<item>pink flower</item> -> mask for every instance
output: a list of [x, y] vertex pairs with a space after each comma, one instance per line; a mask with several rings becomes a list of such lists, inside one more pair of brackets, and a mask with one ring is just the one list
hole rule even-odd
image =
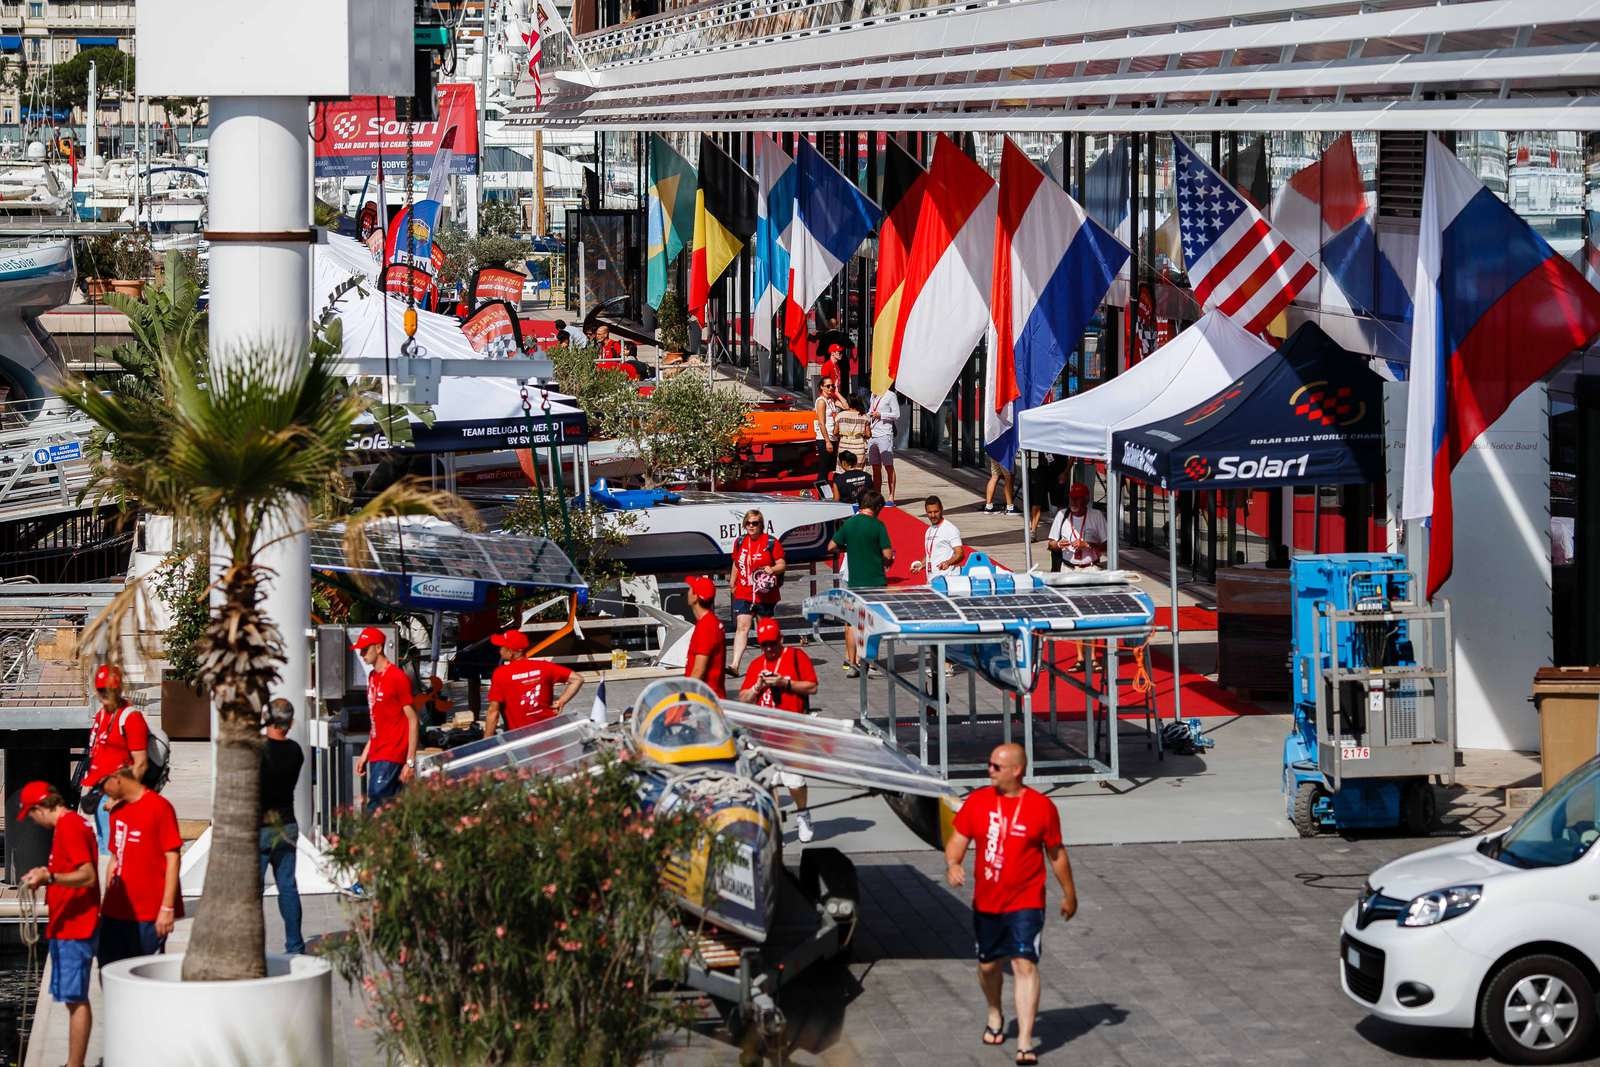
[[497, 938], [502, 939], [506, 936], [507, 931], [505, 926], [501, 925], [495, 928], [495, 931]]
[[514, 1032], [520, 1032], [522, 1028], [521, 1022], [513, 1022], [513, 1028]]
[[442, 860], [436, 860], [433, 862], [432, 867], [435, 872], [443, 872], [444, 866]]
[[611, 890], [612, 883], [611, 879], [607, 878], [600, 883], [600, 890], [604, 892]]
[[557, 960], [558, 956], [557, 952], [553, 950], [546, 953], [545, 958], [546, 962], [554, 962]]
[[550, 883], [543, 886], [543, 893], [548, 898], [553, 898], [557, 890], [557, 885], [554, 883]]
[[565, 931], [568, 927], [568, 923], [564, 921], [558, 921], [555, 925], [555, 929], [559, 931]]
[[397, 962], [402, 965], [405, 965], [409, 959], [409, 951], [406, 946], [402, 946], [397, 955]]
[[624, 989], [631, 990], [634, 986], [634, 981], [630, 979], [624, 983]]
[[564, 940], [559, 942], [560, 947], [567, 952], [574, 952], [580, 950], [583, 946], [583, 942], [578, 940], [568, 941]]

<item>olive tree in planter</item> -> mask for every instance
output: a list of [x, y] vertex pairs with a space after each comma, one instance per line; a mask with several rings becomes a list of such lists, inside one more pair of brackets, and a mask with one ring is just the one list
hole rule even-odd
[[656, 314], [656, 339], [662, 355], [662, 364], [681, 362], [688, 347], [688, 329], [685, 302], [680, 292], [675, 287], [666, 290]]

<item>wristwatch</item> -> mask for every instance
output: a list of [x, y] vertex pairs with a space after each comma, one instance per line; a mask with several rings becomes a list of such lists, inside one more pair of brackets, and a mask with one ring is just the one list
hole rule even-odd
[[56, 881], [56, 876], [55, 872], [47, 872], [46, 885], [54, 885]]

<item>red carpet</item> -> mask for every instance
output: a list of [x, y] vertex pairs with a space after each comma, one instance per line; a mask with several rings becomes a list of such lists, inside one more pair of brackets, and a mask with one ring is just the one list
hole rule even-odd
[[927, 523], [922, 519], [914, 516], [898, 507], [883, 508], [879, 515], [888, 530], [896, 558], [895, 563], [888, 569], [888, 578], [891, 585], [913, 584], [918, 585], [926, 584], [925, 576], [921, 572], [911, 573], [910, 565], [922, 559]]
[[[1202, 675], [1182, 671], [1183, 717], [1226, 716], [1269, 714], [1267, 710], [1233, 694]], [[1154, 702], [1161, 719], [1171, 719], [1173, 712], [1173, 682], [1169, 656], [1162, 650], [1154, 649], [1149, 653], [1148, 670], [1155, 687]], [[1082, 718], [1085, 701], [1083, 694], [1076, 688], [1054, 679], [1057, 690], [1057, 710], [1066, 718]], [[1049, 692], [1046, 678], [1041, 675], [1032, 695], [1034, 714], [1049, 714]], [[1066, 668], [1077, 663], [1077, 654], [1072, 645], [1058, 645], [1057, 665]], [[1123, 708], [1134, 702], [1143, 702], [1135, 689], [1125, 683], [1120, 692], [1119, 700]], [[1132, 654], [1121, 658], [1121, 678], [1130, 682], [1134, 676], [1135, 668]], [[1141, 709], [1132, 711], [1122, 710], [1119, 717], [1126, 719], [1142, 719], [1145, 712]]]
[[[1180, 606], [1178, 620], [1181, 631], [1196, 632], [1214, 631], [1218, 629], [1216, 612], [1208, 607], [1192, 606]], [[1170, 609], [1166, 607], [1157, 607], [1155, 617], [1155, 630], [1166, 631], [1171, 627]]]

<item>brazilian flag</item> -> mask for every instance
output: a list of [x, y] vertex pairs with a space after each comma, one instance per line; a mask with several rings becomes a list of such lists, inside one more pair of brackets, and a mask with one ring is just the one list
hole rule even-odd
[[667, 289], [671, 264], [691, 240], [694, 228], [696, 197], [696, 176], [693, 167], [659, 135], [651, 133], [649, 150], [648, 231], [647, 268], [647, 302], [653, 308], [659, 307]]

